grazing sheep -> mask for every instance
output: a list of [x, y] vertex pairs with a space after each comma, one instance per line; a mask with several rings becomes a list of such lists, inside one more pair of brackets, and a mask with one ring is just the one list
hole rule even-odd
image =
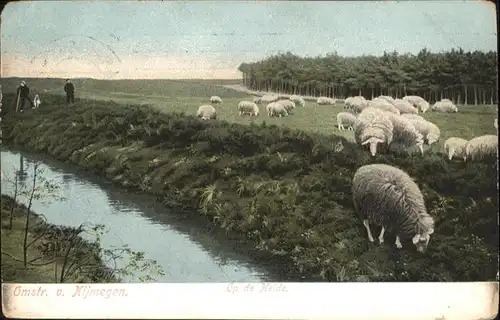
[[211, 105], [203, 105], [198, 108], [197, 115], [198, 118], [201, 118], [201, 120], [205, 120], [216, 119], [216, 109]]
[[277, 103], [281, 105], [285, 108], [289, 115], [290, 114], [291, 114], [293, 110], [296, 107], [294, 102], [289, 100], [279, 100], [275, 103]]
[[[497, 130], [498, 128], [498, 123], [496, 122], [498, 122], [496, 117], [494, 120], [494, 126]], [[1, 95], [1, 91], [0, 93]]]
[[458, 158], [464, 159], [465, 162], [466, 158], [466, 147], [468, 142], [466, 139], [455, 137], [449, 137], [444, 143], [444, 147], [445, 151], [448, 155], [449, 160], [452, 160], [455, 155]]
[[342, 130], [346, 130], [345, 129], [344, 125], [346, 125], [348, 130], [354, 131], [353, 127], [357, 119], [357, 118], [354, 114], [347, 112], [341, 112], [337, 114], [337, 121], [338, 129], [342, 131]]
[[222, 103], [222, 99], [220, 97], [216, 96], [212, 96], [211, 98], [210, 96], [210, 102], [215, 104], [220, 103]]
[[395, 99], [393, 103], [394, 106], [399, 110], [401, 114], [418, 114], [418, 109], [413, 106], [412, 104], [405, 100], [399, 99]]
[[253, 99], [253, 102], [257, 104], [259, 104], [263, 101], [261, 101], [261, 97], [257, 97]]
[[430, 105], [426, 100], [419, 96], [412, 95], [410, 96], [406, 96], [402, 98], [402, 99], [407, 101], [417, 108], [423, 113], [424, 113], [429, 109]]
[[402, 153], [406, 153], [410, 154], [418, 150], [423, 154], [424, 152], [423, 148], [424, 140], [422, 134], [417, 130], [413, 124], [410, 119], [388, 112], [386, 112], [393, 125], [393, 137], [391, 142], [389, 145], [389, 150], [392, 152]]
[[40, 100], [39, 94], [37, 94], [34, 96], [33, 103], [33, 109], [35, 109], [39, 107], [41, 103], [41, 98]]
[[368, 102], [368, 106], [393, 113], [397, 115], [400, 115], [400, 111], [392, 104], [383, 99], [378, 98], [374, 98], [374, 99]]
[[291, 95], [289, 98], [289, 100], [293, 101], [295, 104], [300, 106], [303, 107], [305, 106], [305, 99], [304, 101], [303, 97], [296, 95]]
[[434, 219], [427, 213], [424, 198], [418, 186], [407, 173], [395, 167], [384, 164], [371, 164], [360, 167], [356, 172], [352, 181], [352, 190], [354, 206], [357, 213], [363, 221], [363, 225], [367, 231], [369, 241], [373, 243], [374, 239], [371, 233], [369, 225], [370, 222], [382, 228], [378, 238], [381, 245], [384, 241], [384, 234], [386, 229], [396, 233], [396, 239], [395, 244], [397, 248], [402, 248], [400, 238], [411, 239], [419, 252], [424, 253], [427, 247], [431, 236], [434, 231]]
[[441, 112], [458, 112], [458, 110], [457, 106], [453, 104], [450, 100], [446, 101], [441, 100], [441, 101], [436, 102], [432, 107], [431, 109], [434, 111]]
[[261, 102], [265, 104], [267, 104], [278, 101], [279, 100], [279, 96], [270, 94], [267, 94], [261, 97]]
[[335, 105], [336, 101], [336, 99], [327, 97], [319, 97], [317, 100], [317, 104], [320, 105]]
[[484, 135], [482, 136], [476, 137], [472, 139], [467, 143], [466, 148], [466, 158], [463, 160], [469, 159], [473, 161], [481, 160], [488, 156], [498, 155], [498, 135]]
[[273, 102], [273, 103], [268, 104], [266, 108], [269, 116], [270, 117], [276, 116], [281, 117], [288, 116], [288, 113], [285, 107], [277, 102]]
[[355, 96], [357, 97], [348, 97], [344, 102], [344, 109], [347, 111], [351, 111], [354, 113], [358, 114], [362, 112], [367, 106], [368, 108], [368, 102], [364, 97], [360, 96]]
[[259, 108], [257, 104], [253, 102], [244, 100], [246, 101], [243, 101], [239, 102], [238, 107], [239, 115], [249, 114], [251, 116], [258, 116], [259, 112]]
[[429, 146], [438, 141], [440, 137], [440, 130], [438, 126], [431, 122], [426, 120], [423, 118], [418, 119], [420, 118], [414, 117], [416, 118], [407, 118], [422, 135], [424, 139], [427, 143]]
[[395, 99], [393, 97], [389, 96], [380, 95], [380, 96], [375, 99], [381, 99], [386, 101], [392, 104], [394, 104]]
[[354, 127], [356, 144], [357, 143], [361, 145], [369, 145], [372, 156], [375, 156], [377, 152], [377, 145], [382, 144], [387, 146], [392, 142], [393, 134], [393, 124], [386, 112], [381, 112], [377, 109], [371, 107], [367, 107], [361, 112], [356, 121]]

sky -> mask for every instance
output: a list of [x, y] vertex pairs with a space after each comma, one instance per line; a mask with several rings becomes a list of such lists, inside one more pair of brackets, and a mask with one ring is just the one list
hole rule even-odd
[[383, 50], [416, 53], [425, 47], [434, 52], [438, 52], [460, 47], [466, 50], [497, 50], [496, 10], [493, 4], [485, 1], [445, 1], [176, 1], [51, 1], [9, 2], [1, 14], [1, 77], [88, 77], [100, 79], [185, 79], [189, 78], [208, 79], [240, 78], [241, 74], [237, 69], [241, 63], [257, 61], [275, 53], [288, 51], [301, 56], [316, 56], [334, 52], [344, 56], [357, 56], [365, 54], [382, 55]]

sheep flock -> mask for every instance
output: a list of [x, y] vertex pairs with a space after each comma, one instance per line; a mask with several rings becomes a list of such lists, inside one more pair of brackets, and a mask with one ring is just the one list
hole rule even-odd
[[[396, 98], [389, 96], [382, 95], [369, 100], [361, 96], [348, 97], [344, 101], [344, 111], [338, 113], [332, 122], [339, 131], [352, 131], [356, 142], [360, 147], [369, 149], [372, 156], [376, 156], [379, 152], [386, 152], [410, 155], [424, 154], [425, 150], [440, 140], [441, 132], [438, 126], [425, 118], [425, 114], [429, 111], [449, 114], [451, 118], [453, 113], [459, 112], [458, 108], [450, 99], [442, 99], [432, 105], [420, 96], [412, 95]], [[293, 115], [295, 108], [304, 108], [306, 104], [304, 98], [298, 95], [284, 95], [268, 93], [262, 96], [256, 97], [252, 101], [246, 100], [241, 101], [235, 106], [239, 116], [257, 117], [260, 113], [260, 108], [264, 107], [268, 117], [284, 118]], [[497, 135], [485, 135], [473, 138], [469, 141], [460, 137], [451, 137], [444, 141], [444, 152], [450, 161], [454, 159], [461, 159], [465, 161], [479, 161], [485, 157], [498, 155], [498, 143]], [[206, 104], [199, 107], [197, 116], [203, 120], [217, 119], [216, 106], [223, 103], [219, 96], [213, 96], [209, 98], [210, 104]], [[334, 98], [321, 96], [316, 99], [316, 106], [329, 106], [334, 105], [339, 101]], [[495, 118], [493, 126], [497, 128], [497, 119]]]

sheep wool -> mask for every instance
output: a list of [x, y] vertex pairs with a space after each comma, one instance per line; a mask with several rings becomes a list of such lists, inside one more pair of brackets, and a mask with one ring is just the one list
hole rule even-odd
[[458, 110], [457, 106], [453, 104], [450, 100], [446, 101], [441, 100], [441, 101], [436, 102], [432, 107], [433, 112], [434, 111], [441, 112], [458, 112]]
[[281, 105], [285, 108], [288, 113], [291, 113], [296, 106], [294, 102], [290, 100], [278, 100], [277, 103]]
[[378, 144], [381, 144], [387, 146], [392, 142], [393, 136], [393, 126], [392, 122], [385, 112], [381, 112], [377, 109], [371, 107], [367, 107], [359, 115], [354, 125], [354, 134], [356, 142], [362, 146], [369, 145], [372, 156], [376, 156]]
[[345, 130], [346, 125], [348, 130], [354, 130], [353, 127], [357, 119], [357, 118], [354, 114], [347, 112], [341, 112], [336, 115], [338, 128], [340, 131]]
[[444, 143], [444, 149], [448, 156], [448, 159], [451, 160], [455, 157], [466, 160], [466, 147], [468, 142], [466, 139], [455, 137], [449, 137]]
[[406, 96], [402, 98], [402, 99], [407, 101], [417, 108], [423, 113], [424, 113], [429, 109], [430, 105], [426, 100], [419, 96], [411, 95], [410, 96]]
[[288, 113], [284, 106], [276, 102], [274, 102], [269, 104], [268, 104], [266, 108], [269, 116], [270, 117], [276, 116], [281, 117], [288, 116]]
[[326, 97], [319, 97], [317, 100], [317, 104], [320, 105], [335, 105], [336, 101], [337, 100], [332, 98]]
[[401, 114], [418, 114], [418, 109], [413, 106], [412, 104], [405, 100], [399, 99], [395, 99], [393, 103], [394, 106], [399, 110]]
[[304, 101], [303, 97], [296, 95], [291, 95], [289, 98], [289, 100], [293, 101], [296, 105], [303, 107], [305, 106], [305, 99]]
[[397, 115], [400, 115], [400, 111], [391, 103], [383, 99], [377, 98], [372, 99], [374, 100], [369, 101], [369, 106], [385, 111], [387, 111], [393, 113]]
[[276, 95], [268, 94], [265, 95], [261, 97], [261, 102], [267, 104], [278, 101], [279, 99], [280, 98]]
[[419, 252], [425, 252], [429, 242], [430, 236], [434, 231], [434, 220], [427, 212], [423, 196], [418, 186], [407, 173], [398, 168], [384, 164], [371, 164], [360, 167], [356, 172], [352, 181], [352, 193], [355, 210], [362, 220], [368, 235], [369, 241], [374, 242], [369, 226], [370, 222], [382, 228], [379, 237], [379, 242], [383, 244], [385, 229], [390, 230], [396, 233], [396, 248], [402, 248], [400, 238], [410, 238]]
[[360, 96], [355, 96], [357, 97], [348, 97], [344, 102], [344, 109], [347, 111], [359, 114], [360, 113], [367, 107], [368, 107], [368, 102], [364, 97]]
[[488, 156], [492, 156], [496, 155], [498, 156], [498, 135], [484, 135], [482, 136], [476, 137], [472, 139], [467, 143], [466, 148], [466, 159], [469, 159], [473, 161], [479, 161], [483, 159]]
[[386, 101], [392, 104], [394, 104], [395, 99], [393, 97], [389, 96], [386, 96], [382, 95], [378, 97], [377, 98], [377, 99], [381, 99]]
[[410, 120], [404, 117], [391, 113], [387, 112], [387, 116], [391, 121], [393, 125], [393, 138], [391, 143], [389, 146], [389, 150], [394, 152], [401, 153], [406, 153], [411, 154], [418, 150], [423, 154], [424, 153], [423, 146], [424, 140], [422, 134], [418, 131]]
[[259, 112], [259, 108], [257, 104], [253, 102], [244, 100], [239, 103], [238, 106], [239, 115], [249, 114], [251, 116], [258, 116]]
[[417, 131], [421, 133], [423, 137], [426, 141], [429, 146], [438, 141], [440, 137], [440, 130], [438, 126], [431, 122], [424, 119], [425, 118], [419, 117], [421, 118], [415, 117], [410, 117], [412, 118], [407, 118], [414, 126], [417, 130]]
[[424, 120], [426, 119], [421, 116], [416, 114], [411, 114], [407, 113], [405, 114], [401, 114], [401, 116], [409, 119], [415, 119], [422, 120], [426, 121]]
[[222, 99], [220, 97], [216, 96], [212, 96], [211, 98], [210, 96], [210, 102], [215, 104], [218, 103], [222, 103]]
[[211, 105], [203, 105], [199, 107], [197, 113], [197, 117], [202, 118], [200, 119], [204, 120], [216, 119], [216, 109]]

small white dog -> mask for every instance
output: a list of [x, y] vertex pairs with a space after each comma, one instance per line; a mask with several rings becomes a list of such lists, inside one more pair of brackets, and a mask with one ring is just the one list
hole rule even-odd
[[35, 109], [39, 107], [41, 103], [41, 102], [40, 98], [38, 94], [36, 94], [33, 100], [34, 107], [33, 108]]

